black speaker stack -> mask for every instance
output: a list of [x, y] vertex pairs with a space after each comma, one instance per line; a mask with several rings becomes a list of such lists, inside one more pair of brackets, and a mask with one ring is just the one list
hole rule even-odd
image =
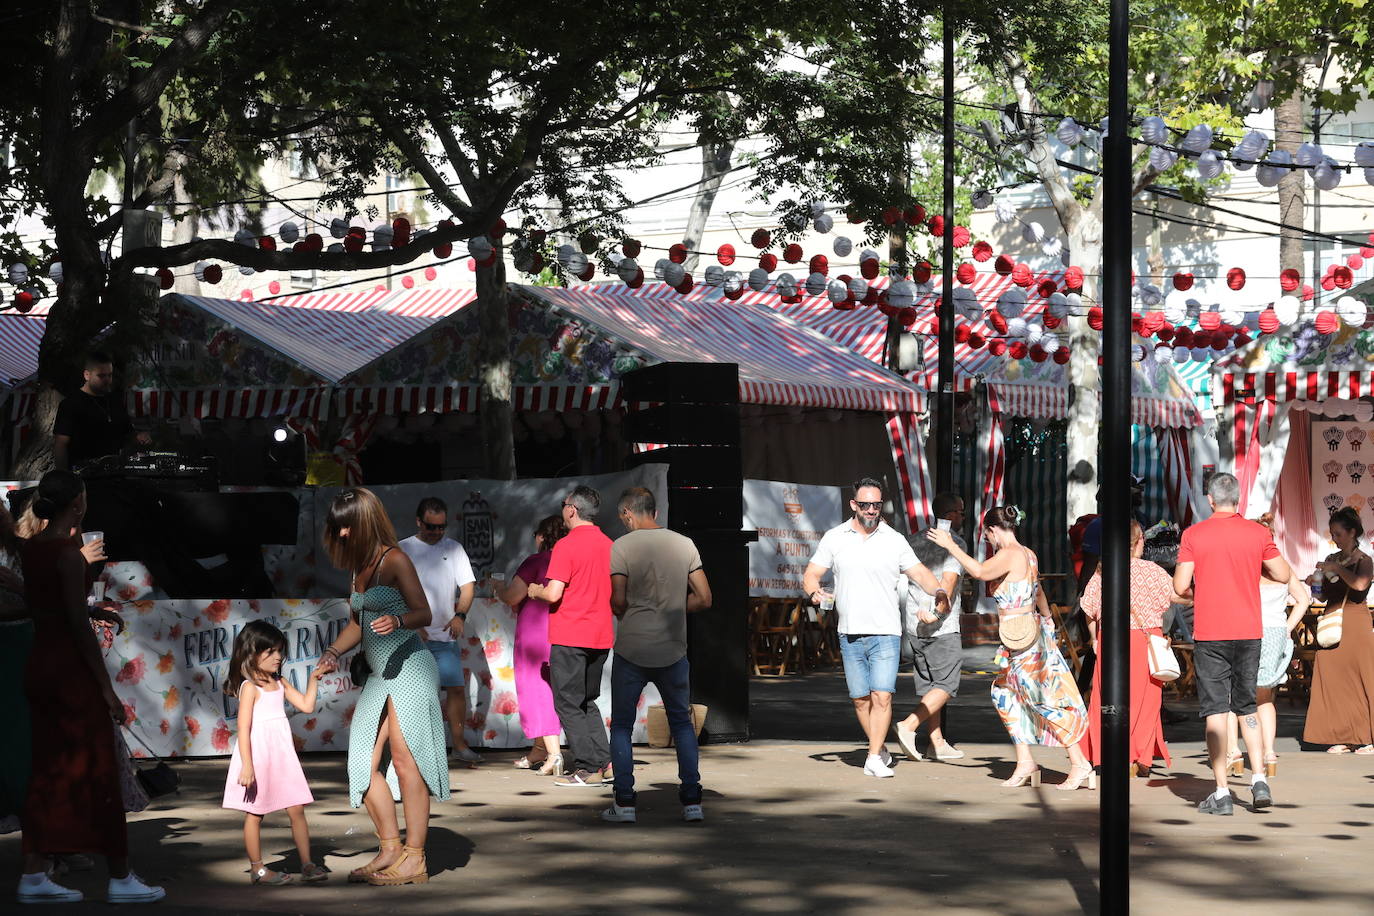
[[663, 363], [626, 373], [621, 380], [622, 399], [629, 405], [654, 405], [627, 411], [623, 430], [627, 441], [665, 446], [631, 456], [629, 466], [660, 462], [668, 465], [667, 527], [691, 538], [697, 546], [714, 596], [711, 609], [688, 617], [688, 629], [693, 701], [709, 707], [702, 738], [718, 744], [749, 740], [748, 584], [748, 543], [756, 539], [755, 532], [741, 530], [743, 511], [738, 367], [734, 364]]

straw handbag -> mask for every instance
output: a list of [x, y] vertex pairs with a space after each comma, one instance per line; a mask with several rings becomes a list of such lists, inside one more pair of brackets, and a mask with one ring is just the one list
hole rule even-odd
[[1318, 646], [1322, 648], [1332, 648], [1338, 645], [1342, 639], [1343, 621], [1343, 610], [1338, 608], [1333, 610], [1329, 610], [1319, 616], [1316, 627], [1316, 641]]

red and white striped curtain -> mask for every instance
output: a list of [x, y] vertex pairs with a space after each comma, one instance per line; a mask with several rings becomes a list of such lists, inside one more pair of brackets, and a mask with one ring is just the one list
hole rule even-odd
[[933, 525], [932, 496], [932, 484], [923, 443], [914, 412], [888, 412], [886, 426], [892, 451], [900, 499], [899, 503], [906, 516], [909, 531], [916, 531]]
[[1166, 428], [1156, 427], [1155, 434], [1162, 461], [1166, 495], [1171, 515], [1180, 528], [1187, 528], [1197, 519], [1193, 506], [1192, 465], [1189, 430], [1179, 427]]
[[[1006, 462], [1002, 410], [999, 397], [993, 386], [985, 386], [989, 419], [986, 430], [980, 430], [979, 452], [984, 468], [982, 502], [984, 509], [1002, 504], [1004, 497]], [[981, 539], [981, 520], [977, 534]]]
[[[339, 440], [334, 444], [332, 451], [344, 470], [346, 486], [360, 486], [364, 481], [359, 456], [373, 433], [380, 418], [379, 414], [351, 414], [344, 421]], [[293, 417], [286, 420], [288, 426], [302, 436], [310, 452], [317, 452], [323, 448], [323, 441], [317, 422], [311, 417]]]

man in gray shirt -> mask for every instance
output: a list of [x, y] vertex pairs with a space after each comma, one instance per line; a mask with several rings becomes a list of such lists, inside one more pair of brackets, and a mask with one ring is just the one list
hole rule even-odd
[[690, 670], [687, 655], [686, 614], [711, 607], [712, 597], [698, 550], [689, 538], [661, 527], [656, 520], [656, 499], [650, 490], [632, 486], [620, 496], [619, 517], [629, 531], [613, 543], [611, 554], [611, 607], [618, 620], [612, 672], [610, 744], [615, 792], [613, 805], [602, 812], [603, 820], [632, 824], [636, 821], [632, 740], [637, 704], [645, 685], [652, 682], [660, 692], [679, 764], [680, 796], [685, 821], [703, 821], [697, 743], [690, 712]]

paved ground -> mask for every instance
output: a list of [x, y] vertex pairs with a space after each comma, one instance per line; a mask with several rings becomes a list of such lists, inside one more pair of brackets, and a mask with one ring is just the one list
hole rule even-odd
[[[970, 677], [951, 717], [951, 730], [969, 756], [958, 764], [902, 763], [891, 781], [865, 778], [840, 676], [815, 673], [807, 677], [754, 682], [755, 740], [747, 745], [703, 748], [708, 822], [690, 826], [679, 821], [672, 751], [640, 748], [640, 824], [604, 825], [595, 816], [609, 796], [599, 791], [555, 788], [548, 780], [510, 767], [513, 752], [489, 752], [481, 769], [453, 772], [454, 798], [433, 812], [430, 848], [431, 883], [417, 888], [346, 886], [342, 873], [368, 859], [372, 843], [367, 816], [347, 807], [342, 756], [312, 756], [305, 761], [319, 802], [308, 810], [319, 851], [336, 876], [325, 887], [251, 888], [242, 856], [240, 817], [219, 808], [225, 762], [182, 763], [183, 792], [130, 820], [136, 869], [170, 888], [163, 913], [284, 913], [375, 912], [384, 907], [419, 913], [668, 913], [841, 913], [935, 907], [952, 914], [1097, 912], [1097, 794], [1053, 790], [1067, 766], [1062, 750], [1036, 751], [1047, 772], [1042, 789], [1005, 790], [996, 783], [1011, 771], [1010, 752], [986, 698], [986, 678]], [[1298, 752], [1301, 715], [1285, 707], [1275, 808], [1258, 815], [1239, 805], [1233, 818], [1202, 818], [1192, 808], [1208, 787], [1196, 723], [1169, 729], [1176, 760], [1166, 775], [1134, 781], [1132, 895], [1136, 913], [1205, 914], [1244, 906], [1247, 915], [1374, 912], [1374, 873], [1365, 865], [1374, 828], [1374, 758]], [[284, 818], [265, 830], [266, 849], [289, 869], [297, 868]], [[76, 875], [71, 882], [98, 900], [105, 890], [98, 872]], [[17, 835], [0, 837], [0, 856], [13, 864], [18, 854]]]

